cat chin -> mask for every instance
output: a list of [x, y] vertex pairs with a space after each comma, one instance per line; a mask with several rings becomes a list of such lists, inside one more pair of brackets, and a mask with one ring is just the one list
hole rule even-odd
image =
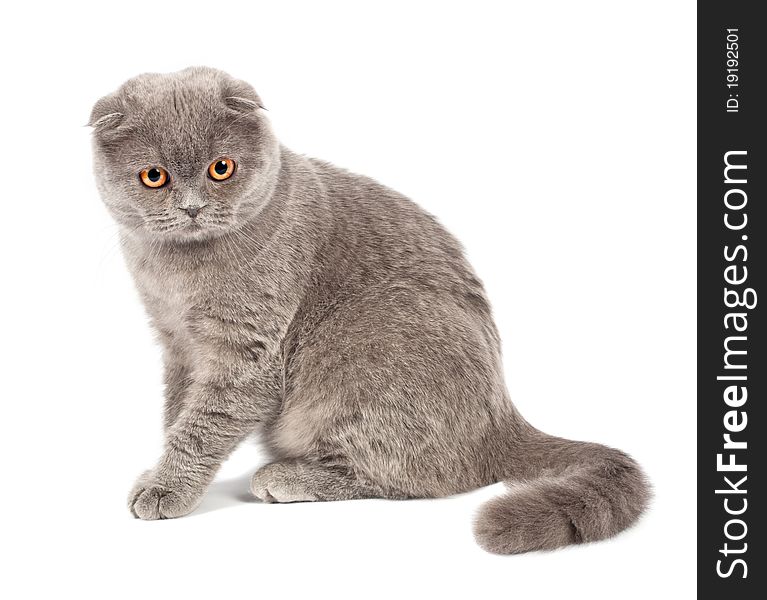
[[146, 229], [142, 230], [142, 235], [150, 240], [168, 243], [173, 243], [184, 244], [210, 241], [227, 233], [228, 229], [217, 227], [206, 226], [194, 222], [187, 225], [168, 231], [154, 231]]

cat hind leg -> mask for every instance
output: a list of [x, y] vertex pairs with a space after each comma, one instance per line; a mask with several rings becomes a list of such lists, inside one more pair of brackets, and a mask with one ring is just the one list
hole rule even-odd
[[376, 485], [361, 481], [350, 469], [336, 465], [329, 465], [303, 460], [283, 460], [266, 465], [255, 473], [251, 481], [251, 493], [263, 502], [278, 503], [321, 501], [331, 501], [385, 497], [382, 490]]

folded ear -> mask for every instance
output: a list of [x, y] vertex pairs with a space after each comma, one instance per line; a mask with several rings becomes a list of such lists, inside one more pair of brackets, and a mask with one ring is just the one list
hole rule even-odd
[[109, 128], [117, 127], [125, 116], [124, 109], [121, 101], [116, 94], [110, 94], [97, 101], [93, 108], [87, 125], [95, 128], [97, 131]]
[[260, 98], [253, 88], [247, 83], [243, 81], [235, 79], [231, 79], [225, 83], [223, 91], [223, 98], [226, 106], [238, 112], [246, 113], [258, 110], [266, 110]]

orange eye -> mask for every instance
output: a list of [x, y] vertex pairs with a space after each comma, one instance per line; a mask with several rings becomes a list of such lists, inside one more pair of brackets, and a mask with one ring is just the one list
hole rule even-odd
[[220, 181], [227, 179], [234, 173], [235, 168], [235, 164], [233, 160], [226, 158], [222, 158], [210, 164], [208, 168], [208, 174], [213, 180]]
[[161, 167], [154, 166], [140, 172], [140, 178], [143, 184], [151, 188], [159, 188], [166, 184], [169, 178], [167, 171]]

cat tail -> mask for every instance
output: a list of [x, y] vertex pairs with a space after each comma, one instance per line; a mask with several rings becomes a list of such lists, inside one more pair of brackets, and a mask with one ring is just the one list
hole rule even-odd
[[512, 554], [535, 550], [545, 550], [608, 538], [631, 526], [646, 508], [651, 496], [650, 486], [640, 466], [628, 455], [618, 450], [597, 444], [565, 440], [535, 431], [511, 444], [511, 454], [503, 478], [512, 492], [491, 500], [481, 507], [475, 523], [475, 537], [484, 549], [497, 554]]

